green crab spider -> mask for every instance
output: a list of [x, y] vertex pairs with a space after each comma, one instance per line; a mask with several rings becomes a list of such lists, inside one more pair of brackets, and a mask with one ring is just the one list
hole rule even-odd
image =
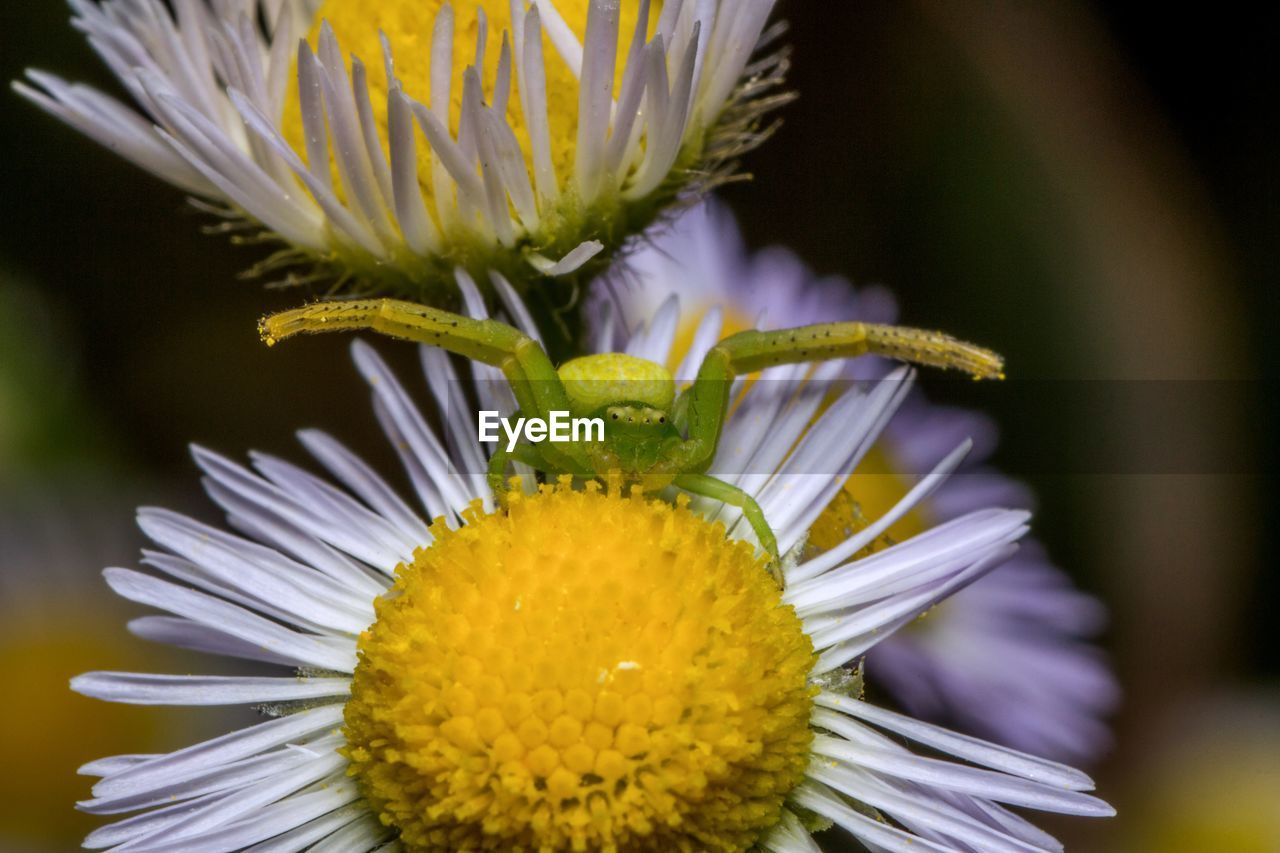
[[740, 508], [771, 560], [770, 571], [780, 580], [778, 543], [757, 502], [743, 490], [705, 474], [715, 455], [730, 402], [730, 386], [736, 377], [779, 364], [814, 362], [872, 354], [935, 367], [966, 371], [976, 379], [1002, 378], [1002, 359], [995, 353], [937, 332], [855, 322], [827, 323], [774, 331], [745, 331], [723, 339], [706, 353], [693, 384], [678, 394], [672, 373], [657, 363], [620, 353], [590, 355], [569, 360], [557, 369], [541, 346], [530, 336], [500, 321], [474, 319], [410, 302], [388, 299], [323, 302], [267, 316], [259, 326], [264, 341], [269, 345], [298, 334], [362, 329], [437, 347], [500, 369], [510, 385], [520, 413], [546, 419], [555, 411], [604, 420], [604, 440], [515, 445], [509, 452], [501, 447], [492, 455], [487, 475], [496, 495], [504, 492], [507, 464], [519, 461], [547, 475], [569, 474], [579, 478], [620, 479], [650, 492], [669, 485]]

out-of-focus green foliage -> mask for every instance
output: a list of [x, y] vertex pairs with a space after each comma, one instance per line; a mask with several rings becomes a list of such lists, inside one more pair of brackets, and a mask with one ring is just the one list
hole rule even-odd
[[85, 405], [81, 391], [74, 341], [50, 308], [45, 295], [0, 270], [0, 484], [15, 486], [32, 478], [45, 477], [60, 471], [76, 471], [83, 474], [86, 467], [97, 467], [104, 462], [105, 436], [93, 412]]

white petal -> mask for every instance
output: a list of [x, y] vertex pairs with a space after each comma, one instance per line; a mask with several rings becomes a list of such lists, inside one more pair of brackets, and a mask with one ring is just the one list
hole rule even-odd
[[[723, 327], [723, 309], [719, 306], [714, 306], [703, 315], [699, 322], [688, 352], [674, 375], [678, 383], [694, 382], [698, 370], [710, 349], [720, 340]], [[672, 355], [662, 358], [662, 363], [669, 363]]]
[[[539, 199], [544, 204], [554, 203], [559, 195], [559, 185], [551, 154], [545, 68], [542, 47], [542, 31], [540, 10], [535, 2], [523, 22], [523, 39], [517, 36], [521, 54], [517, 67], [523, 115], [530, 140], [536, 187]], [[521, 6], [524, 0], [516, 0]]]
[[800, 822], [793, 812], [784, 809], [781, 820], [758, 842], [763, 849], [772, 853], [822, 853], [821, 849], [810, 833]]
[[130, 620], [127, 627], [130, 632], [141, 639], [204, 653], [287, 666], [297, 666], [296, 662], [284, 656], [226, 634], [215, 628], [182, 618], [169, 616], [146, 616]]
[[577, 188], [583, 202], [588, 205], [595, 201], [602, 187], [605, 163], [605, 150], [610, 117], [620, 15], [620, 0], [590, 0], [587, 12], [583, 65], [579, 91], [577, 139], [575, 150], [575, 173]]
[[458, 377], [449, 354], [437, 348], [424, 345], [419, 347], [420, 360], [431, 392], [436, 402], [435, 410], [444, 424], [448, 445], [453, 461], [454, 475], [466, 480], [468, 491], [482, 499], [486, 512], [492, 509], [492, 494], [487, 482], [488, 453], [485, 445], [477, 442], [477, 426], [473, 409], [465, 394], [466, 385]]
[[318, 516], [359, 531], [371, 541], [384, 548], [402, 562], [412, 559], [413, 551], [423, 543], [422, 536], [403, 529], [363, 506], [343, 490], [285, 460], [254, 451], [250, 456], [254, 468], [263, 476], [299, 503], [308, 507]]
[[862, 841], [896, 853], [914, 853], [921, 850], [938, 851], [942, 853], [950, 853], [947, 849], [925, 839], [879, 822], [857, 812], [848, 806], [826, 788], [813, 781], [805, 781], [792, 793], [791, 800], [799, 805], [833, 821]]
[[918, 831], [927, 830], [931, 833], [978, 850], [1000, 853], [1017, 853], [1021, 851], [1035, 851], [1039, 848], [1010, 837], [999, 830], [940, 801], [921, 796], [901, 793], [874, 775], [855, 767], [838, 765], [816, 758], [807, 772], [809, 777], [883, 812]]
[[[376, 235], [378, 250], [375, 255], [388, 257], [387, 247], [395, 241], [395, 231], [389, 220], [362, 135], [351, 81], [348, 76], [332, 29], [325, 20], [321, 27], [319, 42], [321, 54], [321, 80], [329, 123], [331, 142], [330, 150], [347, 194], [349, 209], [353, 214], [359, 213], [363, 223]], [[382, 156], [379, 144], [378, 157]]]
[[580, 78], [582, 74], [583, 61], [583, 48], [573, 31], [559, 14], [553, 0], [532, 0], [531, 4], [540, 14], [546, 34], [575, 77]]
[[[384, 850], [379, 845], [390, 837], [393, 832], [390, 828], [383, 826], [375, 816], [366, 814], [330, 836], [319, 841], [313, 846], [309, 848], [308, 853], [349, 853], [349, 851]], [[367, 810], [368, 806], [360, 803], [361, 810]]]
[[788, 578], [790, 584], [797, 584], [829, 570], [873, 542], [941, 485], [963, 460], [971, 447], [971, 443], [965, 442], [945, 458], [884, 515], [835, 548], [799, 566]]
[[250, 611], [200, 592], [126, 569], [109, 569], [104, 572], [107, 582], [116, 593], [131, 601], [162, 609], [210, 627], [283, 658], [296, 665], [339, 671], [353, 672], [356, 661], [354, 641], [344, 652], [327, 646], [313, 637], [298, 633], [254, 614]]
[[612, 132], [605, 155], [605, 171], [614, 176], [614, 185], [611, 189], [617, 190], [627, 176], [643, 126], [639, 120], [645, 80], [645, 51], [650, 8], [650, 0], [641, 0], [637, 14], [636, 24], [626, 58]]
[[[1078, 792], [1063, 790], [999, 772], [969, 767], [941, 760], [911, 755], [904, 751], [890, 750], [820, 735], [815, 738], [813, 749], [816, 754], [828, 756], [857, 767], [926, 785], [1005, 803], [1060, 813], [1087, 816], [1108, 816], [1114, 814], [1114, 809], [1095, 797]], [[815, 714], [815, 725], [821, 726], [830, 721], [830, 716]]]
[[87, 763], [78, 768], [77, 773], [81, 775], [102, 777], [109, 776], [154, 760], [160, 756], [153, 754], [127, 754], [98, 759]]
[[447, 128], [435, 114], [419, 103], [413, 102], [411, 106], [416, 120], [426, 136], [434, 153], [438, 158], [448, 175], [457, 186], [460, 204], [464, 202], [478, 209], [483, 206], [485, 191], [480, 179], [476, 175], [470, 161], [454, 140], [450, 138]]
[[[172, 850], [179, 840], [186, 847], [208, 853], [231, 853], [257, 841], [280, 834], [305, 822], [317, 814], [303, 816], [285, 805], [296, 798], [313, 806], [328, 804], [318, 814], [324, 813], [353, 799], [349, 794], [355, 784], [340, 774], [347, 761], [335, 752], [325, 756], [205, 803], [177, 820], [168, 819], [148, 825], [144, 820], [133, 825], [130, 841], [119, 850], [135, 852]], [[280, 799], [323, 780], [331, 781], [329, 788], [339, 795], [333, 800], [317, 800], [304, 793], [287, 801]], [[139, 816], [145, 818], [158, 812], [152, 812]], [[123, 822], [103, 830], [123, 826]]]
[[853, 617], [837, 619], [831, 626], [824, 627], [822, 641], [825, 647], [812, 671], [813, 675], [825, 673], [860, 656], [952, 594], [985, 574], [1008, 559], [1016, 550], [1015, 544], [995, 548], [978, 556], [974, 562], [956, 573], [946, 581], [926, 587], [913, 594], [898, 596], [859, 611]]
[[88, 88], [70, 85], [51, 75], [29, 69], [27, 75], [45, 91], [40, 91], [19, 81], [12, 84], [14, 91], [47, 112], [143, 169], [187, 192], [206, 197], [217, 197], [218, 189], [157, 136], [150, 124], [138, 117], [136, 113], [116, 100]]
[[541, 334], [526, 305], [510, 282], [499, 272], [495, 270], [489, 273], [491, 281], [504, 309], [521, 331], [542, 345], [544, 344]]
[[112, 672], [90, 672], [71, 679], [71, 689], [84, 695], [103, 700], [128, 704], [153, 705], [233, 705], [296, 701], [346, 696], [349, 692], [350, 680], [346, 678], [284, 678], [233, 676], [189, 676]]
[[645, 343], [633, 351], [629, 346], [628, 351], [641, 358], [661, 364], [665, 363], [672, 348], [680, 318], [680, 304], [678, 296], [673, 294], [662, 304], [654, 315], [645, 334], [641, 337]]
[[392, 834], [392, 830], [382, 825], [374, 815], [370, 814], [368, 804], [357, 802], [342, 807], [262, 843], [247, 848], [246, 853], [285, 853], [305, 849], [310, 853], [357, 853], [374, 849]]
[[595, 240], [589, 240], [581, 243], [557, 262], [532, 252], [526, 256], [530, 264], [548, 277], [560, 277], [576, 271], [604, 249], [603, 243]]
[[930, 529], [907, 540], [812, 579], [792, 584], [784, 594], [784, 600], [805, 614], [870, 602], [909, 590], [945, 576], [938, 568], [948, 561], [972, 561], [975, 556], [994, 546], [1006, 543], [1021, 533], [1029, 517], [1024, 511], [984, 510]]
[[339, 733], [307, 743], [308, 753], [297, 749], [282, 749], [216, 767], [182, 781], [153, 790], [110, 797], [101, 797], [77, 804], [79, 809], [92, 814], [114, 814], [167, 805], [180, 801], [193, 799], [217, 792], [242, 788], [274, 775], [315, 761], [318, 754], [334, 752], [346, 742]]
[[[251, 817], [226, 827], [194, 837], [191, 841], [198, 841], [201, 853], [228, 853], [248, 849], [257, 842], [278, 836], [301, 827], [357, 800], [360, 795], [355, 783], [349, 779], [337, 777], [331, 783], [261, 808]], [[158, 852], [167, 848], [162, 846], [153, 848], [144, 847], [138, 849]], [[344, 818], [358, 810], [354, 808], [349, 812], [344, 812], [339, 817]], [[283, 848], [297, 850], [297, 845]]]
[[[199, 447], [192, 447], [193, 457], [212, 482], [217, 483], [251, 504], [262, 506], [280, 515], [312, 536], [326, 542], [367, 563], [389, 573], [399, 561], [398, 553], [373, 539], [363, 535], [363, 531], [346, 527], [338, 523], [342, 518], [319, 513], [313, 508], [298, 501], [290, 494], [232, 461]], [[254, 549], [237, 542], [232, 544], [239, 553], [252, 553]], [[258, 552], [260, 558], [269, 559], [271, 555]]]
[[441, 236], [426, 207], [419, 181], [417, 143], [412, 111], [407, 97], [399, 87], [393, 87], [388, 94], [388, 133], [391, 158], [392, 190], [397, 218], [405, 241], [416, 254], [424, 255], [438, 253], [442, 247]]
[[1013, 774], [1045, 784], [1077, 791], [1089, 791], [1094, 789], [1093, 780], [1086, 774], [1072, 767], [955, 732], [873, 705], [824, 691], [815, 698], [815, 704], [876, 725], [925, 745], [980, 765]]
[[465, 508], [475, 496], [468, 493], [451, 473], [449, 455], [433, 431], [426, 423], [422, 415], [388, 367], [372, 348], [357, 341], [352, 348], [354, 360], [364, 379], [371, 387], [377, 399], [383, 403], [396, 428], [397, 435], [404, 440], [440, 495], [439, 499], [432, 500], [426, 507], [430, 516], [455, 515]]
[[168, 511], [144, 508], [138, 514], [139, 527], [154, 541], [196, 564], [229, 587], [242, 589], [257, 598], [265, 599], [295, 612], [300, 618], [344, 632], [358, 634], [368, 625], [369, 602], [356, 598], [330, 578], [314, 570], [288, 560], [279, 553]]
[[228, 798], [233, 791], [219, 791], [199, 797], [147, 811], [98, 828], [85, 837], [83, 846], [92, 849], [112, 847], [159, 832], [204, 808]]
[[316, 569], [334, 579], [349, 589], [353, 597], [368, 601], [378, 597], [388, 589], [386, 577], [372, 568], [350, 558], [311, 535], [279, 514], [265, 507], [254, 505], [226, 489], [214, 484], [214, 501], [227, 510], [229, 525], [241, 533], [267, 545], [298, 562]]
[[160, 756], [140, 764], [133, 764], [109, 775], [94, 785], [93, 792], [97, 797], [115, 796], [153, 790], [166, 785], [176, 784], [208, 769], [246, 758], [340, 725], [343, 719], [343, 705], [333, 704], [309, 709], [248, 727]]

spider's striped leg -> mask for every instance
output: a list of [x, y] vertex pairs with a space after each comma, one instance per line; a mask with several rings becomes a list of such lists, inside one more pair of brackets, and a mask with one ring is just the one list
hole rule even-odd
[[666, 461], [672, 470], [702, 472], [709, 466], [719, 442], [733, 380], [740, 375], [752, 373], [777, 364], [814, 362], [874, 354], [937, 367], [964, 370], [977, 379], [1003, 378], [1003, 359], [992, 351], [951, 338], [943, 333], [855, 322], [821, 324], [776, 331], [745, 331], [724, 339], [706, 354], [693, 385], [682, 396], [681, 405], [687, 404], [688, 439], [680, 447], [673, 450]]
[[510, 451], [500, 445], [490, 458], [487, 471], [488, 483], [496, 498], [501, 502], [510, 485], [506, 477], [506, 471], [510, 462], [522, 463], [536, 470], [546, 471], [547, 465], [535, 446], [528, 444], [518, 444]]
[[[385, 299], [322, 302], [268, 316], [260, 324], [260, 332], [268, 345], [299, 334], [360, 330], [370, 330], [392, 337], [430, 345], [501, 369], [510, 384], [518, 405], [532, 415], [548, 420], [551, 410], [569, 411], [568, 397], [552, 363], [537, 341], [515, 328], [494, 320], [478, 320], [411, 302]], [[588, 467], [584, 449], [571, 443], [546, 448], [542, 454], [549, 466], [571, 473]]]
[[269, 345], [298, 334], [367, 330], [393, 337], [434, 346], [500, 368], [504, 360], [515, 353], [517, 346], [532, 339], [517, 329], [495, 320], [478, 320], [411, 302], [383, 298], [366, 300], [342, 300], [317, 303], [271, 315], [260, 321], [259, 328], [264, 341]]
[[[531, 403], [530, 411], [549, 423], [553, 411], [569, 413], [571, 409], [567, 393], [557, 371], [541, 346], [531, 339], [527, 338], [516, 346], [511, 359], [512, 367], [518, 368]], [[542, 466], [543, 471], [580, 475], [583, 471], [592, 472], [585, 447], [576, 442], [547, 442], [540, 444], [537, 451], [545, 461]], [[509, 368], [504, 365], [504, 373]]]
[[711, 350], [704, 359], [694, 382], [680, 397], [676, 405], [677, 420], [687, 425], [687, 439], [666, 451], [662, 466], [672, 472], [701, 474], [709, 467], [716, 451], [728, 409], [734, 376], [728, 355], [717, 347]]
[[820, 324], [773, 331], [744, 331], [721, 341], [715, 349], [722, 350], [729, 358], [731, 372], [735, 375], [751, 373], [773, 365], [823, 361], [838, 358], [850, 358], [870, 354], [928, 366], [967, 372], [975, 379], [1003, 379], [1003, 358], [990, 350], [958, 340], [944, 333], [901, 327], [853, 322]]

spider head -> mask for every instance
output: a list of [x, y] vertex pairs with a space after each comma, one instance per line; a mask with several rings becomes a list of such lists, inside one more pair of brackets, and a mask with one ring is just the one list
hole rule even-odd
[[672, 441], [679, 441], [679, 433], [672, 423], [669, 412], [635, 401], [626, 401], [607, 406], [594, 415], [603, 419], [605, 440], [608, 451], [624, 471], [632, 475], [641, 475], [653, 469], [664, 457], [666, 449]]
[[561, 366], [558, 372], [574, 415], [603, 419], [606, 450], [610, 460], [630, 474], [641, 474], [650, 470], [663, 458], [664, 451], [671, 441], [679, 439], [679, 434], [672, 422], [671, 413], [675, 397], [675, 382], [667, 369], [656, 363], [625, 354], [613, 353], [588, 356], [572, 360]]
[[633, 435], [639, 438], [648, 435], [668, 435], [672, 430], [669, 414], [665, 411], [640, 404], [628, 403], [607, 406], [601, 415], [605, 421], [607, 432]]

